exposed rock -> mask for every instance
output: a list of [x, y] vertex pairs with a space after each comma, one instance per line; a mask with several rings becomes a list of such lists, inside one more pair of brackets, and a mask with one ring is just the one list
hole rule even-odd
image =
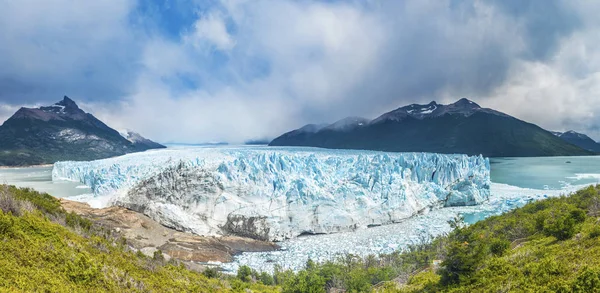
[[128, 244], [141, 251], [148, 256], [152, 256], [156, 250], [161, 250], [166, 259], [172, 258], [186, 262], [231, 262], [234, 255], [243, 252], [272, 251], [280, 248], [274, 243], [239, 237], [230, 236], [218, 237], [203, 237], [188, 233], [180, 232], [161, 225], [143, 214], [120, 207], [112, 207], [101, 209], [90, 208], [89, 204], [60, 199], [62, 205], [65, 210], [91, 219], [111, 229], [127, 239]]
[[249, 216], [230, 214], [227, 218], [227, 223], [221, 228], [226, 231], [236, 235], [264, 241], [268, 241], [269, 239], [270, 226], [267, 220], [267, 216]]

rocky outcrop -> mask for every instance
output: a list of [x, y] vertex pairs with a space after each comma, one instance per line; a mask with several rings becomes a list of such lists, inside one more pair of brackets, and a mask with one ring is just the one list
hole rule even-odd
[[203, 237], [188, 233], [180, 232], [164, 226], [140, 213], [120, 207], [113, 207], [101, 209], [95, 209], [84, 203], [77, 202], [61, 199], [61, 204], [66, 211], [75, 213], [91, 219], [126, 238], [129, 245], [151, 256], [154, 251], [161, 250], [167, 257], [190, 263], [223, 262], [231, 262], [234, 255], [244, 252], [271, 251], [279, 249], [277, 245], [269, 242], [234, 236], [216, 237]]
[[226, 232], [236, 235], [264, 241], [269, 241], [269, 237], [270, 227], [268, 220], [266, 216], [249, 216], [233, 214], [228, 215], [226, 224], [221, 228]]

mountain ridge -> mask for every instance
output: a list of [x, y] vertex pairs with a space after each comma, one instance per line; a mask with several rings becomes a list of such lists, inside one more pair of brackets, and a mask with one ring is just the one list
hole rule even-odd
[[413, 104], [401, 107], [383, 114], [367, 123], [357, 123], [340, 131], [330, 126], [349, 118], [343, 119], [327, 126], [309, 125], [286, 133], [274, 139], [269, 145], [274, 146], [304, 146], [345, 149], [355, 149], [406, 152], [464, 153], [471, 155], [482, 155], [492, 157], [575, 155], [590, 155], [594, 153], [564, 141], [538, 126], [524, 121], [490, 108], [483, 108], [473, 101], [463, 98], [452, 104], [444, 105], [434, 101], [427, 104]]
[[598, 153], [600, 153], [600, 144], [585, 134], [581, 133], [571, 130], [564, 132], [551, 132], [565, 141], [584, 149]]

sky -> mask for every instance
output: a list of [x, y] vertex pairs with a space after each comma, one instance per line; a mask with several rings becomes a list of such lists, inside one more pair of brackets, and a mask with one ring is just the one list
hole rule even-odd
[[94, 0], [0, 0], [0, 120], [4, 121], [20, 107], [52, 104], [67, 95], [83, 108], [116, 129], [131, 129], [160, 142], [200, 143], [205, 142], [242, 142], [246, 140], [270, 138], [309, 123], [331, 123], [348, 116], [375, 117], [406, 104], [436, 102], [449, 103], [464, 97], [548, 129], [558, 131], [577, 130], [600, 141], [600, 16], [600, 1], [576, 0], [347, 0]]

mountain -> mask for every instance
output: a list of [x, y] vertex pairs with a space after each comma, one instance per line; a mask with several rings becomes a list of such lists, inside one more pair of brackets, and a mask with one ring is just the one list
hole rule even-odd
[[589, 151], [600, 153], [600, 143], [596, 142], [587, 135], [570, 130], [564, 133], [558, 132], [551, 132], [562, 139], [567, 142]]
[[166, 148], [166, 146], [160, 144], [148, 139], [133, 131], [128, 129], [119, 132], [121, 136], [131, 142], [137, 150], [142, 151], [153, 149], [159, 149]]
[[50, 106], [35, 108], [21, 108], [0, 127], [0, 165], [29, 165], [53, 163], [60, 160], [92, 160], [116, 156], [162, 146], [136, 135], [126, 139], [120, 133], [103, 123], [92, 115], [81, 110], [74, 101], [65, 96], [63, 100]]
[[414, 104], [396, 109], [370, 121], [363, 118], [347, 118], [327, 126], [319, 125], [308, 125], [282, 135], [271, 142], [270, 146], [306, 146], [341, 149], [359, 149], [385, 151], [410, 152], [462, 153], [472, 155], [480, 154], [491, 157], [538, 156], [573, 155], [590, 155], [594, 153], [566, 142], [544, 129], [495, 110], [481, 107], [474, 102], [467, 99], [462, 99], [452, 104], [444, 105], [434, 102], [424, 105]]

